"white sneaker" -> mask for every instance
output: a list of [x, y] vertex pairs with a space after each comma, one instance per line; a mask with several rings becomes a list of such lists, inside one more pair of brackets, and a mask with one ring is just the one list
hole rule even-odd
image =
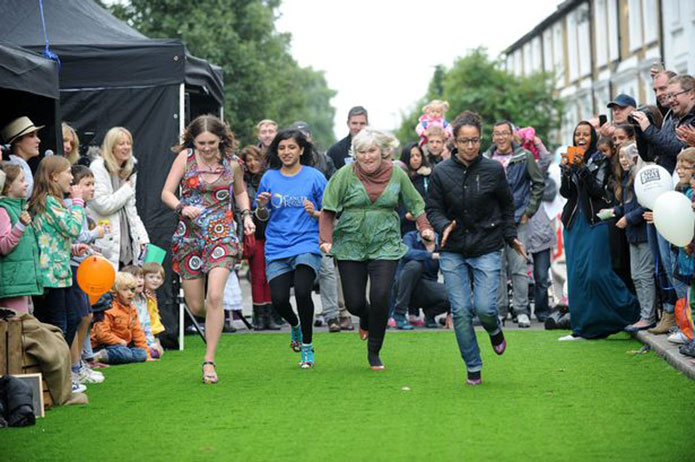
[[524, 314], [520, 314], [517, 318], [517, 322], [519, 327], [522, 328], [529, 328], [531, 325], [528, 315]]
[[76, 380], [76, 375], [77, 374], [73, 373], [72, 384], [72, 393], [82, 393], [86, 391], [87, 387]]
[[78, 381], [82, 384], [88, 384], [86, 383], [95, 384], [102, 383], [105, 379], [104, 375], [98, 372], [94, 371], [90, 368], [84, 365], [83, 364], [77, 375]]
[[558, 338], [558, 341], [575, 341], [584, 340], [584, 338], [582, 337], [576, 337], [571, 334], [569, 334], [569, 335]]
[[678, 331], [669, 335], [667, 338], [668, 341], [675, 344], [683, 344], [687, 343], [689, 339], [680, 331]]

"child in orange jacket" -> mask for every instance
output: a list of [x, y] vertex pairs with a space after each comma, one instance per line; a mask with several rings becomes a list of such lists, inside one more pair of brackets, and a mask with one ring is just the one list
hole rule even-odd
[[110, 308], [103, 313], [103, 319], [95, 323], [92, 329], [91, 337], [92, 345], [95, 350], [100, 349], [95, 354], [95, 361], [111, 364], [122, 364], [136, 362], [143, 362], [150, 359], [145, 335], [139, 323], [136, 309], [132, 303], [135, 293], [137, 282], [133, 275], [125, 272], [118, 272], [112, 289], [113, 300]]

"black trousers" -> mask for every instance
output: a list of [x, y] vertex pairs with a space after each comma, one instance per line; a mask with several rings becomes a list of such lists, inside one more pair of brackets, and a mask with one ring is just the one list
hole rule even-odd
[[426, 316], [430, 318], [450, 311], [450, 306], [445, 286], [443, 284], [433, 280], [423, 279], [422, 274], [424, 270], [424, 266], [420, 261], [412, 260], [405, 264], [398, 276], [394, 285], [396, 296], [394, 312], [405, 315], [410, 307], [415, 308], [422, 308]]
[[[284, 273], [272, 279], [269, 283], [273, 305], [277, 311], [291, 326], [295, 326], [300, 322], [302, 331], [303, 343], [307, 344], [312, 343], [312, 335], [313, 331], [312, 326], [314, 314], [314, 307], [311, 295], [314, 281], [316, 276], [313, 269], [306, 265], [297, 265], [296, 270]], [[295, 314], [290, 303], [290, 287], [294, 284], [299, 320]]]
[[[352, 314], [360, 317], [360, 328], [369, 331], [368, 345], [369, 351], [378, 352], [381, 348], [383, 342], [388, 319], [389, 301], [398, 260], [378, 260], [360, 261], [338, 260], [338, 266], [340, 273], [346, 308]], [[369, 305], [366, 296], [366, 288], [368, 278], [370, 282]]]

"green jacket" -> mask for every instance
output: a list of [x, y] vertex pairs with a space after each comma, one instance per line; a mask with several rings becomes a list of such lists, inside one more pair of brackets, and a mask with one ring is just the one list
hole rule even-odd
[[[9, 254], [0, 256], [0, 298], [5, 298], [21, 296], [40, 295], [44, 292], [39, 267], [39, 251], [35, 234], [32, 226], [27, 226], [17, 244]], [[26, 200], [0, 197], [0, 205], [8, 214], [13, 228], [19, 220], [19, 216], [25, 207]]]
[[43, 212], [35, 214], [32, 224], [36, 233], [40, 252], [40, 269], [44, 287], [61, 288], [72, 286], [72, 272], [70, 266], [70, 260], [73, 242], [81, 233], [85, 213], [82, 201], [73, 200], [72, 205], [68, 209], [52, 195], [46, 195], [46, 208]]
[[407, 210], [416, 218], [425, 212], [425, 202], [415, 188], [406, 173], [399, 167], [394, 165], [391, 178], [386, 188], [376, 201], [372, 204], [364, 186], [356, 175], [352, 164], [348, 164], [337, 171], [331, 178], [324, 192], [322, 209], [340, 214], [333, 232], [332, 255], [339, 260], [365, 261], [370, 260], [398, 260], [407, 253], [407, 248], [402, 241], [400, 231], [400, 221], [398, 213], [399, 202], [405, 204]]

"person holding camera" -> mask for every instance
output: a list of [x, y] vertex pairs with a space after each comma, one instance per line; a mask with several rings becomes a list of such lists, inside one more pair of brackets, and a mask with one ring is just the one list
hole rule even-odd
[[637, 105], [634, 98], [625, 94], [620, 94], [606, 106], [611, 109], [612, 119], [612, 123], [604, 123], [599, 129], [599, 134], [604, 137], [612, 138], [616, 127], [627, 122], [628, 115], [635, 111]]
[[574, 130], [574, 149], [562, 155], [560, 194], [567, 199], [561, 217], [563, 225], [568, 279], [568, 294], [572, 333], [558, 340], [572, 340], [602, 338], [622, 330], [639, 319], [639, 303], [612, 267], [609, 240], [609, 222], [602, 222], [597, 214], [600, 210], [611, 206], [611, 195], [608, 190], [611, 173], [611, 160], [596, 149], [597, 133], [589, 122], [581, 121]]

